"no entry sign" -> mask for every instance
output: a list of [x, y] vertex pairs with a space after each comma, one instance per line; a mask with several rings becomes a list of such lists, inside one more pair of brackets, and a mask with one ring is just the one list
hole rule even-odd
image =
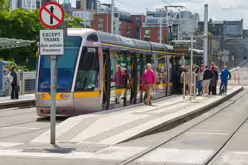
[[64, 21], [65, 15], [63, 7], [59, 4], [55, 2], [51, 2], [47, 3], [41, 8], [40, 13], [40, 20], [43, 25], [47, 28], [57, 28], [62, 25]]

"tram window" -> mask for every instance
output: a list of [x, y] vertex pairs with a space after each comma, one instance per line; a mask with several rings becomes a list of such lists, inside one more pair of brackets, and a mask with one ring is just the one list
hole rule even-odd
[[94, 33], [92, 34], [91, 34], [87, 37], [87, 41], [97, 42], [98, 40], [98, 36]]
[[175, 64], [173, 63], [174, 61], [174, 57], [171, 56], [169, 62], [169, 66], [170, 78], [170, 82], [172, 82], [173, 78], [173, 71], [172, 73], [173, 69], [173, 68]]
[[[154, 66], [154, 59], [151, 55], [147, 55], [146, 57], [145, 55], [146, 63], [145, 61], [144, 66], [146, 71], [147, 65], [149, 62], [152, 66], [153, 68]], [[155, 68], [154, 67], [154, 69], [155, 69]]]
[[[75, 70], [76, 65], [80, 48], [82, 39], [81, 37], [71, 36], [67, 37], [65, 37], [64, 42], [65, 47], [64, 51], [64, 55], [59, 58], [57, 65], [58, 70], [57, 71], [58, 82], [57, 85], [57, 92], [71, 92]], [[51, 79], [50, 69], [51, 67], [50, 58], [47, 56], [41, 56], [40, 59], [39, 77], [38, 86], [38, 91], [41, 92], [49, 92], [51, 84], [50, 85]]]
[[157, 60], [157, 64], [156, 68], [157, 76], [157, 83], [166, 83], [167, 81], [167, 70], [166, 72], [167, 68], [166, 61], [166, 56], [157, 56], [159, 55], [156, 56]]
[[126, 65], [124, 53], [119, 52], [117, 55], [117, 64], [120, 65], [122, 70], [127, 70]]
[[81, 55], [80, 62], [78, 70], [75, 88], [75, 92], [86, 91], [94, 91], [97, 86], [98, 88], [98, 84], [99, 66], [99, 60], [98, 49], [94, 47], [95, 48], [84, 47]]

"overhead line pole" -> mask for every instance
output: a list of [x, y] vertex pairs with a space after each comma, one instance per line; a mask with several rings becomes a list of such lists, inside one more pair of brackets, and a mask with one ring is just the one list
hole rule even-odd
[[204, 48], [203, 46], [204, 54], [204, 65], [207, 65], [208, 63], [208, 6], [206, 3], [204, 6]]
[[114, 0], [111, 0], [111, 33], [114, 34]]
[[[168, 6], [164, 6], [166, 10], [166, 15], [167, 25], [168, 31], [170, 31], [171, 34], [171, 25], [169, 24], [168, 11], [169, 11], [168, 8], [186, 8], [184, 6], [180, 5], [166, 5]], [[174, 40], [172, 38], [172, 34], [170, 38], [172, 39], [170, 40]], [[173, 46], [173, 41], [172, 44]]]

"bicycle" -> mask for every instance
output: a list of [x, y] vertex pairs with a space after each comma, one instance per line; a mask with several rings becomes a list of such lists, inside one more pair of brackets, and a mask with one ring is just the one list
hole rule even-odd
[[226, 95], [226, 83], [225, 82], [221, 82], [221, 85], [219, 86], [221, 86], [219, 95]]

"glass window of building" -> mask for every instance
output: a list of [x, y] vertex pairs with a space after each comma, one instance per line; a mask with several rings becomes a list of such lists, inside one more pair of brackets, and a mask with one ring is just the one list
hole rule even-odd
[[102, 18], [98, 18], [98, 22], [104, 22], [104, 19]]
[[141, 23], [140, 22], [136, 22], [136, 26], [141, 26]]
[[81, 9], [81, 5], [82, 7], [81, 2], [81, 1], [76, 1], [76, 9]]
[[141, 18], [137, 16], [136, 19], [136, 21], [140, 21], [141, 19]]
[[104, 24], [98, 24], [98, 28], [104, 28]]
[[151, 34], [151, 30], [147, 30], [146, 29], [145, 34]]

